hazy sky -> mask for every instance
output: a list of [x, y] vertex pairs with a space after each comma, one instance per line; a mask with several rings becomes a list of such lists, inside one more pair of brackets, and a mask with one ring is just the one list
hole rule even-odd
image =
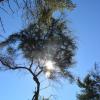
[[[93, 65], [96, 61], [99, 65], [100, 61], [100, 20], [100, 0], [73, 0], [77, 5], [77, 6], [74, 11], [67, 13], [67, 15], [70, 21], [71, 21], [70, 26], [73, 31], [73, 33], [76, 37], [77, 43], [78, 48], [76, 52], [76, 56], [75, 59], [77, 63], [76, 64], [72, 71], [76, 76], [81, 76], [79, 77], [83, 78], [85, 74], [93, 68]], [[4, 72], [0, 72], [0, 100], [31, 100], [32, 95], [34, 87], [34, 84], [30, 76], [25, 73], [17, 72], [8, 71]], [[63, 84], [59, 86], [52, 90], [57, 96], [57, 99], [55, 100], [78, 100], [76, 99], [76, 95], [79, 91], [79, 89], [75, 84], [71, 85], [70, 85], [66, 80], [63, 87]], [[8, 15], [1, 13], [4, 15], [3, 20], [5, 24], [7, 32], [3, 35], [6, 36], [12, 32], [17, 32], [18, 29], [20, 29], [19, 23], [20, 24], [19, 18], [18, 17], [16, 21], [13, 16], [12, 18], [7, 17]], [[45, 90], [44, 93], [49, 93], [49, 88], [46, 92]], [[5, 23], [6, 22], [8, 23]]]

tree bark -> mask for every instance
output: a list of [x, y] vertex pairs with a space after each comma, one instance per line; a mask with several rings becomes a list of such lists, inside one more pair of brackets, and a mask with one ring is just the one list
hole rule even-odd
[[37, 88], [36, 89], [33, 97], [32, 100], [38, 100], [39, 96], [40, 87], [40, 83], [37, 76], [34, 76], [33, 79], [35, 82], [37, 86], [36, 85]]

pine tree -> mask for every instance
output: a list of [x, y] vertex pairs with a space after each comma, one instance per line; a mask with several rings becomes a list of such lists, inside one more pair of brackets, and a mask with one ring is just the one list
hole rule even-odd
[[77, 95], [78, 100], [100, 100], [100, 70], [97, 70], [100, 68], [96, 68], [95, 70], [90, 73], [84, 78], [83, 82], [79, 80], [78, 81], [78, 85], [81, 89], [81, 93]]
[[[66, 78], [73, 82], [74, 78], [69, 69], [70, 68], [71, 68], [74, 63], [74, 59], [73, 58], [75, 54], [76, 47], [76, 43], [74, 37], [72, 37], [71, 30], [70, 32], [68, 25], [67, 27], [66, 22], [61, 19], [56, 19], [52, 17], [53, 12], [57, 10], [63, 9], [65, 8], [70, 9], [74, 8], [74, 5], [71, 0], [60, 0], [62, 1], [56, 0], [22, 0], [24, 4], [24, 13], [25, 11], [24, 17], [27, 17], [32, 20], [30, 20], [30, 24], [24, 29], [16, 33], [11, 34], [8, 38], [3, 41], [0, 42], [0, 63], [3, 65], [0, 65], [0, 70], [16, 70], [20, 69], [21, 70], [25, 70], [31, 74], [33, 78], [33, 80], [36, 84], [36, 87], [32, 100], [37, 100], [39, 99], [40, 89], [41, 84], [40, 83], [39, 76], [44, 75], [49, 79], [52, 80], [57, 80], [61, 78]], [[19, 6], [19, 2], [16, 2], [18, 6]], [[34, 18], [35, 16], [36, 20]]]
[[[32, 76], [34, 81], [36, 82], [37, 86], [36, 91], [35, 89], [34, 95], [32, 100], [38, 100], [40, 88], [40, 83], [38, 77], [40, 74], [44, 75], [42, 74], [46, 75], [47, 78], [51, 80], [57, 80], [61, 78], [61, 77], [66, 79], [66, 78], [73, 82], [74, 78], [70, 71], [67, 69], [71, 68], [74, 63], [74, 59], [73, 58], [75, 53], [76, 47], [76, 43], [74, 39], [71, 34], [71, 32], [66, 25], [66, 23], [59, 19], [56, 19], [52, 18], [51, 23], [52, 21], [51, 25], [48, 26], [39, 22], [39, 23], [30, 24], [28, 27], [21, 31], [17, 33], [11, 34], [8, 38], [1, 42], [0, 43], [0, 51], [1, 49], [0, 58], [0, 62], [3, 64], [0, 67], [1, 70], [15, 70], [20, 69], [28, 71]], [[23, 59], [19, 63], [18, 59]], [[23, 62], [26, 63], [26, 66], [24, 66]]]

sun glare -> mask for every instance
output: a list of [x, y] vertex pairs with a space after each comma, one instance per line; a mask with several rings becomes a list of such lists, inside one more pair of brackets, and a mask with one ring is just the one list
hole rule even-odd
[[54, 66], [52, 61], [46, 61], [45, 65], [47, 70], [54, 70]]
[[48, 70], [45, 74], [48, 79], [51, 75], [51, 72], [49, 71]]
[[45, 62], [45, 66], [46, 70], [45, 74], [47, 78], [50, 78], [52, 71], [56, 70], [55, 69], [54, 66], [54, 62], [50, 60], [48, 60]]

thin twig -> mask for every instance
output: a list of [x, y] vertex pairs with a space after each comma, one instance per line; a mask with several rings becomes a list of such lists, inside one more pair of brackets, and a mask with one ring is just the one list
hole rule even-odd
[[46, 89], [50, 87], [49, 83], [46, 87], [40, 89], [40, 91]]
[[40, 70], [36, 75], [37, 76], [39, 76], [43, 71], [44, 70]]
[[17, 0], [14, 0], [15, 4], [19, 7], [17, 8], [20, 8], [20, 6]]
[[28, 6], [27, 1], [23, 0], [24, 3], [26, 8], [27, 8], [27, 9], [32, 15], [33, 17], [34, 15], [32, 11]]
[[29, 69], [31, 69], [33, 64], [33, 59], [32, 57], [31, 63]]
[[2, 7], [0, 5], [0, 9], [1, 9], [9, 15], [10, 14], [6, 11], [8, 10], [6, 10]]
[[9, 7], [12, 12], [13, 14], [14, 12], [12, 8], [11, 8], [9, 0], [7, 0], [8, 4]]
[[0, 18], [0, 22], [3, 30], [5, 33], [4, 25], [3, 25], [1, 17]]

